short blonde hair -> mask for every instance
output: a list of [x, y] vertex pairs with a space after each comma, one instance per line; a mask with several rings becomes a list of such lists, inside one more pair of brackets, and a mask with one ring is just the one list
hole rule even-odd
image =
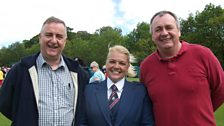
[[127, 72], [127, 76], [131, 77], [135, 77], [137, 74], [135, 70], [134, 72], [133, 66], [131, 64], [131, 60], [134, 59], [135, 59], [133, 55], [129, 53], [131, 52], [128, 51], [128, 49], [121, 45], [116, 45], [114, 46], [109, 48], [109, 51], [107, 57], [107, 61], [109, 57], [109, 55], [113, 52], [118, 52], [123, 54], [127, 56], [128, 57], [128, 61], [129, 67]]
[[107, 59], [108, 59], [110, 54], [113, 52], [119, 52], [127, 56], [128, 58], [128, 63], [130, 63], [130, 51], [129, 53], [128, 49], [121, 45], [116, 45], [114, 46], [109, 48], [109, 53], [108, 51]]

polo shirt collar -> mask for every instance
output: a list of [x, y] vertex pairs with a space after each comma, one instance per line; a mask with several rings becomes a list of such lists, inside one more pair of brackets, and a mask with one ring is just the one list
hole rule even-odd
[[184, 41], [180, 40], [182, 41], [180, 41], [182, 45], [181, 48], [176, 56], [172, 57], [173, 58], [164, 59], [160, 57], [158, 49], [157, 50], [156, 54], [158, 59], [161, 61], [168, 62], [169, 61], [173, 61], [177, 59], [181, 56], [186, 52], [188, 47], [188, 43]]

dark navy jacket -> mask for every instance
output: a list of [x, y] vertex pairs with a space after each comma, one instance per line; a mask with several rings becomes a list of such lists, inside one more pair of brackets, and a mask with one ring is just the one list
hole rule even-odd
[[[38, 109], [37, 107], [39, 94], [38, 87], [38, 81], [36, 67], [36, 60], [39, 54], [38, 52], [37, 54], [24, 58], [19, 62], [14, 65], [8, 73], [6, 77], [0, 90], [0, 112], [12, 121], [12, 126], [38, 126]], [[80, 121], [80, 117], [82, 114], [82, 109], [83, 95], [84, 87], [88, 84], [89, 78], [84, 71], [77, 62], [67, 58], [63, 56], [65, 62], [71, 74], [76, 88], [75, 105], [75, 125], [79, 125]]]
[[105, 80], [101, 82], [97, 82], [87, 85], [85, 91], [85, 105], [84, 103], [85, 109], [85, 114], [84, 114], [81, 122], [81, 126], [154, 126], [154, 116], [152, 110], [152, 106], [151, 101], [148, 96], [146, 89], [143, 84], [136, 82], [131, 82], [125, 81], [123, 89], [117, 110], [117, 116], [115, 118], [114, 124], [111, 118], [111, 113], [109, 109], [109, 104], [107, 94], [107, 80]]

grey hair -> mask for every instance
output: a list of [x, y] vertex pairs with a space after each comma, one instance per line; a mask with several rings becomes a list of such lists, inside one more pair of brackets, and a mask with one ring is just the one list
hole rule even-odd
[[95, 61], [93, 61], [90, 65], [90, 67], [95, 67], [99, 68], [99, 66], [97, 62]]
[[60, 23], [64, 25], [65, 29], [65, 34], [67, 38], [67, 28], [65, 22], [62, 20], [53, 16], [52, 16], [48, 18], [44, 21], [44, 22], [41, 29], [41, 33], [43, 30], [43, 28], [45, 24], [56, 23]]
[[153, 16], [150, 21], [150, 33], [152, 33], [152, 23], [156, 16], [162, 17], [163, 16], [166, 14], [169, 14], [170, 15], [175, 19], [177, 28], [180, 30], [180, 28], [181, 30], [180, 23], [177, 17], [174, 13], [170, 11], [167, 11], [163, 10], [165, 11], [160, 11], [153, 15]]

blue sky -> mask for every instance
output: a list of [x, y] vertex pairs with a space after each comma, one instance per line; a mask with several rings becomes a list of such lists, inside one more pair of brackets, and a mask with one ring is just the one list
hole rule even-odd
[[223, 0], [195, 0], [194, 2], [190, 1], [182, 0], [158, 0], [154, 1], [148, 0], [62, 0], [4, 0], [0, 2], [0, 13], [1, 17], [0, 24], [0, 48], [4, 46], [7, 47], [9, 44], [27, 39], [28, 40], [39, 33], [42, 24], [47, 17], [54, 16], [60, 18], [65, 21], [68, 26], [74, 29], [73, 32], [82, 31], [86, 31], [90, 33], [94, 32], [98, 29], [104, 26], [109, 26], [121, 28], [124, 34], [128, 33], [134, 29], [138, 23], [143, 22], [149, 22], [153, 14], [159, 11], [164, 10], [169, 10], [174, 12], [177, 16], [181, 18], [186, 19], [190, 13], [195, 14], [196, 11], [202, 11], [207, 4], [211, 3], [215, 5], [220, 5], [224, 8], [224, 4]]

